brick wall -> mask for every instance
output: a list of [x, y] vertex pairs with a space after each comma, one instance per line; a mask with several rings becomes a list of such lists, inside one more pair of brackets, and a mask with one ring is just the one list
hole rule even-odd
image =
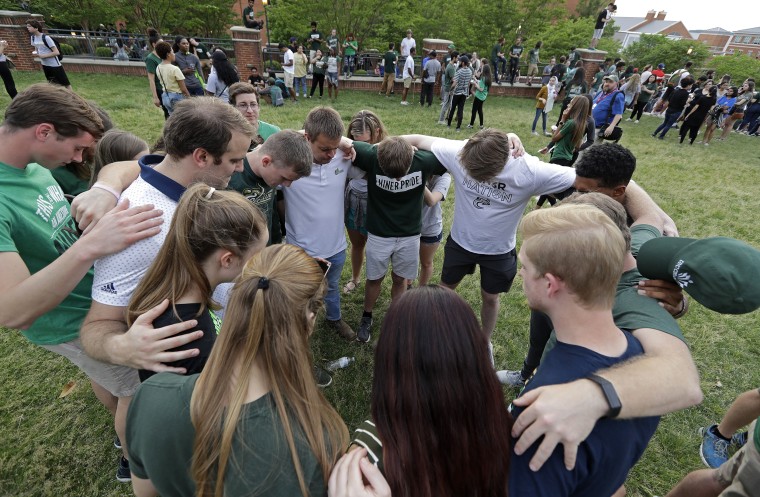
[[244, 27], [236, 26], [230, 29], [233, 40], [233, 44], [236, 58], [236, 65], [242, 80], [245, 80], [250, 72], [250, 67], [255, 66], [263, 73], [262, 64], [262, 49], [261, 34], [260, 30], [249, 29]]
[[6, 11], [0, 11], [0, 39], [8, 41], [8, 46], [4, 53], [11, 58], [16, 66], [20, 70], [28, 70], [39, 69], [40, 65], [34, 62], [33, 49], [30, 43], [30, 36], [26, 28], [26, 21], [31, 18], [44, 22], [42, 16], [37, 14], [29, 14], [28, 12]]

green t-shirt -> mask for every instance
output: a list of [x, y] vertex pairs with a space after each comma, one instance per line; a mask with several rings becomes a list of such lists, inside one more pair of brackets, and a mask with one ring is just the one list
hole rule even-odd
[[563, 126], [561, 129], [562, 137], [555, 145], [555, 147], [552, 153], [552, 158], [572, 160], [575, 147], [572, 142], [573, 134], [576, 127], [576, 124], [573, 119], [569, 119]]
[[377, 146], [355, 141], [356, 158], [354, 165], [367, 172], [368, 197], [366, 225], [368, 232], [381, 237], [403, 237], [421, 234], [422, 209], [425, 185], [429, 176], [433, 174], [443, 175], [446, 170], [435, 157], [432, 152], [419, 150], [415, 152], [413, 161], [407, 174], [398, 180], [386, 176], [380, 167], [377, 155]]
[[444, 73], [445, 77], [444, 87], [446, 91], [450, 91], [454, 78], [456, 74], [456, 64], [452, 63], [449, 63], [446, 68]]
[[492, 61], [497, 59], [498, 58], [498, 54], [502, 52], [502, 45], [498, 43], [492, 47], [491, 54], [491, 59]]
[[[70, 214], [70, 206], [61, 189], [48, 170], [37, 164], [30, 164], [23, 170], [0, 163], [0, 252], [17, 252], [32, 275], [38, 272], [53, 262], [75, 243], [79, 238], [76, 225]], [[93, 273], [91, 269], [69, 295], [55, 308], [37, 319], [30, 328], [20, 332], [31, 342], [38, 345], [54, 345], [77, 339], [82, 322], [90, 307]]]
[[324, 75], [326, 71], [327, 60], [327, 56], [323, 55], [320, 57], [315, 57], [315, 61], [313, 65], [313, 74], [319, 74]]
[[475, 98], [480, 99], [478, 100], [484, 101], [488, 94], [489, 90], [489, 86], [486, 85], [485, 77], [481, 77], [478, 84], [478, 88], [474, 94]]
[[344, 55], [348, 56], [352, 56], [356, 54], [356, 52], [358, 49], [358, 41], [354, 40], [347, 40], [345, 41], [346, 45], [344, 48]]
[[[275, 207], [276, 199], [276, 190], [265, 183], [263, 179], [256, 175], [252, 170], [247, 158], [243, 158], [243, 172], [235, 172], [231, 178], [229, 188], [241, 193], [252, 203], [259, 208], [266, 219], [270, 236], [268, 245], [281, 242], [281, 235]], [[263, 142], [272, 135], [280, 131], [278, 127], [259, 120], [258, 132]]]
[[[183, 376], [167, 373], [159, 373], [141, 384], [131, 403], [127, 420], [127, 433], [131, 472], [137, 477], [150, 480], [162, 497], [185, 497], [195, 495], [196, 488], [189, 471], [192, 457], [195, 432], [190, 415], [190, 401], [198, 375]], [[225, 476], [225, 497], [237, 497], [256, 495], [291, 497], [301, 494], [291, 454], [273, 398], [268, 394], [243, 406], [233, 445], [231, 457]], [[326, 496], [326, 487], [321, 468], [309, 447], [298, 423], [291, 420], [297, 450], [307, 487], [311, 496]]]
[[396, 67], [395, 66], [396, 64], [397, 54], [394, 50], [390, 50], [385, 53], [383, 58], [384, 62], [385, 72], [395, 74]]
[[74, 172], [66, 166], [59, 167], [51, 171], [54, 178], [61, 187], [64, 193], [66, 194], [75, 196], [89, 189], [89, 178], [84, 180], [78, 177], [75, 172]]
[[[650, 102], [649, 101], [654, 93], [649, 93], [642, 90], [639, 94], [637, 102], [642, 103]], [[657, 83], [648, 83], [643, 86], [650, 90], [656, 90], [657, 86]]]
[[534, 48], [530, 50], [529, 51], [529, 64], [538, 64], [539, 62], [539, 57], [540, 49]]
[[158, 91], [161, 92], [163, 87], [160, 82], [159, 78], [158, 78], [156, 69], [161, 64], [161, 59], [155, 54], [151, 52], [147, 56], [145, 60], [146, 69], [149, 74], [153, 74], [154, 78], [155, 85]]
[[308, 43], [309, 49], [315, 51], [321, 48], [322, 35], [320, 31], [310, 31], [307, 36]]

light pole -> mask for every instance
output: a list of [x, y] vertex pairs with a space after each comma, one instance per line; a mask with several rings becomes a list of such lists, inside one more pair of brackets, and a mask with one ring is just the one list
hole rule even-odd
[[269, 36], [270, 32], [268, 26], [268, 11], [267, 7], [270, 0], [262, 0], [263, 5], [265, 13], [265, 30], [267, 42], [265, 48], [268, 60], [267, 65], [267, 72], [271, 66], [271, 61], [270, 40]]

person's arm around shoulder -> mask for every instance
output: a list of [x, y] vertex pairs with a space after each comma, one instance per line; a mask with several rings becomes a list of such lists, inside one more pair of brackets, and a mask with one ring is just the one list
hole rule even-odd
[[328, 483], [328, 497], [391, 497], [391, 490], [381, 471], [368, 460], [366, 449], [358, 449], [350, 451], [341, 457], [332, 470]]
[[139, 175], [140, 167], [137, 161], [121, 161], [104, 166], [98, 174], [96, 185], [102, 184], [107, 188], [93, 187], [77, 196], [73, 201], [71, 207], [71, 215], [85, 235], [88, 233], [106, 213], [115, 207], [121, 194]]
[[[633, 180], [627, 185], [624, 206], [631, 217], [635, 220], [640, 219], [642, 223], [654, 226], [661, 230], [665, 236], [678, 236], [678, 230], [672, 218], [666, 213], [659, 206], [648, 194], [648, 193]], [[651, 219], [653, 212], [659, 216], [659, 220]]]
[[135, 242], [154, 235], [160, 232], [161, 212], [148, 205], [140, 206], [130, 209], [128, 201], [123, 201], [106, 215], [96, 229], [83, 236], [59, 257], [46, 267], [32, 275], [18, 252], [0, 252], [0, 267], [3, 267], [3, 278], [0, 278], [0, 325], [11, 328], [28, 329], [36, 319], [58, 306], [71, 292], [87, 273], [96, 259], [120, 251]]

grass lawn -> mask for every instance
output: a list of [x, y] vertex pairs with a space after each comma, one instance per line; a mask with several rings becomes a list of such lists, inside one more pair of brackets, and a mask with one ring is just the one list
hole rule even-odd
[[[18, 332], [5, 330], [0, 335], [0, 369], [3, 373], [0, 399], [0, 495], [85, 495], [114, 496], [131, 495], [131, 486], [117, 483], [114, 476], [117, 453], [112, 444], [113, 430], [110, 416], [97, 402], [84, 375], [64, 360], [28, 343]], [[730, 236], [760, 247], [760, 231], [753, 220], [760, 210], [760, 140], [732, 133], [727, 142], [714, 141], [711, 147], [678, 145], [676, 133], [671, 131], [663, 143], [648, 136], [661, 121], [646, 115], [640, 124], [622, 123], [626, 133], [621, 143], [633, 150], [639, 162], [634, 177], [675, 220], [683, 237]], [[626, 484], [631, 496], [663, 495], [688, 472], [702, 466], [698, 453], [697, 427], [717, 421], [737, 394], [760, 385], [760, 371], [753, 368], [760, 362], [760, 313], [741, 316], [720, 316], [692, 302], [691, 311], [680, 321], [700, 372], [705, 400], [700, 406], [665, 416], [651, 444]], [[160, 134], [164, 117], [151, 103], [146, 78], [71, 74], [74, 89], [108, 110], [117, 126], [153, 142]], [[326, 394], [352, 429], [368, 415], [372, 368], [372, 348], [344, 341], [321, 327], [313, 337], [315, 360], [331, 360], [345, 355], [357, 357], [355, 364], [337, 372]], [[468, 138], [470, 129], [459, 133], [436, 125], [439, 108], [400, 107], [398, 95], [389, 99], [370, 92], [342, 92], [334, 105], [346, 121], [359, 109], [370, 109], [379, 114], [392, 134], [415, 133], [432, 134], [452, 138]], [[504, 296], [494, 341], [496, 367], [514, 369], [521, 365], [528, 341], [528, 309], [518, 279], [510, 293]], [[534, 100], [492, 97], [485, 102], [486, 125], [518, 133], [530, 154], [536, 152], [548, 139], [530, 135]], [[263, 106], [261, 118], [284, 128], [300, 128], [309, 109], [321, 103], [328, 104], [327, 96], [277, 108]], [[363, 288], [343, 300], [344, 318], [353, 326], [358, 326], [363, 304]], [[468, 277], [458, 290], [479, 313], [478, 277]], [[19, 89], [43, 80], [41, 73], [14, 72]], [[389, 303], [388, 283], [377, 305], [376, 330]], [[454, 199], [453, 192], [444, 206], [446, 230], [450, 227]], [[59, 399], [62, 388], [72, 380], [77, 386], [71, 394]], [[442, 249], [437, 252], [435, 282], [440, 272]], [[518, 390], [504, 389], [507, 399], [513, 399]], [[344, 268], [343, 283], [350, 277], [349, 263]], [[3, 92], [0, 103], [4, 109], [9, 100]], [[409, 100], [419, 99], [419, 89]], [[465, 112], [469, 119], [470, 101]]]

